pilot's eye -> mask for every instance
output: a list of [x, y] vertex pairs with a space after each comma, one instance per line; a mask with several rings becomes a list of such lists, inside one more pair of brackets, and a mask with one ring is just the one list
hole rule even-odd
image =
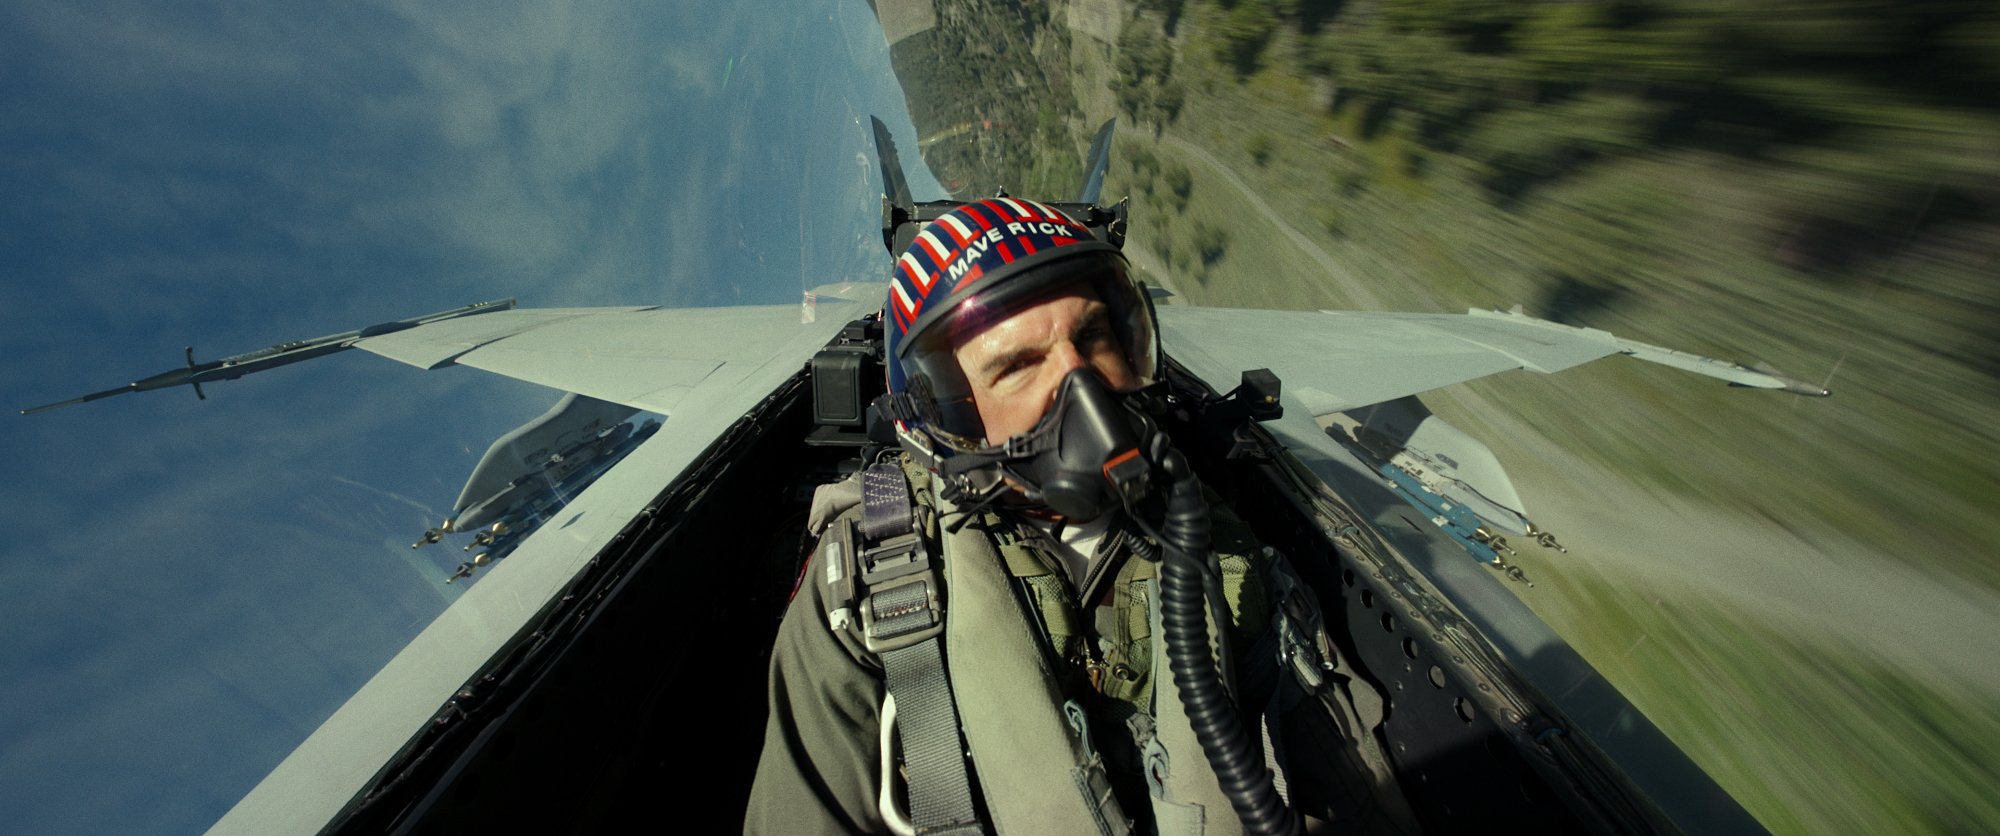
[[1100, 318], [1086, 323], [1077, 333], [1074, 338], [1075, 345], [1085, 348], [1094, 348], [1113, 340], [1115, 336], [1108, 322]]
[[1029, 369], [1035, 365], [1034, 358], [1017, 358], [1006, 366], [995, 376], [995, 380], [1003, 380], [1018, 373]]

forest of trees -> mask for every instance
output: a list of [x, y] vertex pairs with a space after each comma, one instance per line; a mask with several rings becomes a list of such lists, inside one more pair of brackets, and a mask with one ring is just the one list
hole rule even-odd
[[[1268, 236], [1213, 194], [1239, 178], [1305, 233], [1364, 282], [1438, 311], [1521, 302], [1537, 315], [1748, 362], [1763, 360], [1835, 391], [1828, 401], [1786, 403], [1609, 367], [1544, 383], [1497, 379], [1467, 387], [1595, 466], [1708, 508], [1721, 520], [1744, 514], [1816, 545], [1863, 543], [1874, 560], [1988, 589], [2000, 588], [2000, 519], [1991, 512], [2000, 484], [2000, 202], [2000, 3], [1671, 0], [1135, 0], [1115, 57], [1117, 106], [1159, 138], [1157, 158], [1127, 167], [1149, 224], [1171, 240], [1140, 240], [1196, 303], [1238, 299], [1313, 273], [1314, 264], [1258, 258]], [[1836, 652], [1810, 663], [1795, 689], [1764, 690], [1797, 650], [1751, 646], [1738, 674], [1715, 674], [1733, 646], [1725, 637], [1683, 657], [1652, 658], [1625, 671], [1652, 713], [1689, 712], [1671, 732], [1706, 763], [1741, 769], [1731, 787], [1774, 832], [1985, 832], [1995, 827], [1993, 695], [1861, 673], [1862, 663]], [[1175, 216], [1165, 173], [1202, 155], [1186, 216]], [[1222, 254], [1192, 254], [1203, 221], [1229, 220]], [[1659, 598], [1577, 603], [1614, 624], [1622, 607]], [[1246, 304], [1313, 298], [1305, 281]], [[1184, 93], [1172, 111], [1152, 106], [1152, 96], [1170, 87]], [[1603, 647], [1613, 668], [1636, 656], [1620, 641]], [[1679, 610], [1663, 624], [1701, 623]]]
[[1069, 33], [1062, 27], [1050, 26], [1050, 9], [1040, 4], [1019, 4], [1002, 0], [954, 0], [936, 5], [937, 26], [893, 44], [890, 56], [919, 134], [921, 157], [942, 184], [958, 197], [991, 194], [1003, 188], [1015, 194], [1066, 195], [1074, 189], [1081, 163], [1073, 127], [1081, 116], [1069, 75]]
[[[1386, 307], [1448, 311], [1521, 302], [1535, 315], [1746, 362], [1761, 360], [1836, 391], [1827, 401], [1756, 395], [1614, 363], [1555, 379], [1518, 376], [1466, 386], [1583, 461], [1665, 496], [1705, 503], [1720, 519], [1752, 519], [1810, 542], [1862, 543], [1875, 558], [1992, 589], [1999, 586], [1995, 412], [2000, 409], [2000, 10], [1998, 2], [1801, 0], [1135, 0], [1049, 4], [1003, 0], [937, 0], [939, 27], [893, 52], [931, 167], [962, 195], [1000, 185], [1059, 194], [1073, 184], [1084, 133], [1115, 113], [1121, 137], [1105, 196], [1133, 198], [1132, 259], [1197, 305], [1348, 306], [1325, 272], [1333, 262]], [[1816, 657], [1790, 691], [1772, 695], [1771, 667], [1808, 658], [1780, 647], [1748, 646], [1737, 674], [1711, 665], [1728, 640], [1654, 671], [1626, 646], [1612, 651], [1656, 709], [1679, 713], [1689, 751], [1741, 779], [1729, 787], [1778, 832], [1991, 831], [1995, 713], [1987, 694], [1971, 704], [1886, 677], [1865, 686]], [[1840, 738], [1805, 740], [1804, 726], [1839, 726]], [[1677, 611], [1662, 623], [1701, 623]]]
[[[1630, 288], [1701, 275], [1718, 282], [1796, 282], [1917, 296], [1925, 324], [1885, 334], [1959, 368], [1943, 383], [2000, 394], [2000, 283], [1993, 280], [2000, 233], [2000, 4], [1933, 1], [1743, 4], [1719, 0], [1547, 2], [1524, 0], [1139, 0], [1123, 7], [1126, 21], [1111, 50], [1110, 92], [1128, 129], [1176, 126], [1194, 96], [1206, 97], [1209, 115], [1267, 77], [1310, 79], [1325, 95], [1291, 104], [1329, 114], [1344, 126], [1316, 146], [1343, 150], [1287, 189], [1337, 196], [1315, 214], [1323, 231], [1350, 248], [1383, 247], [1355, 220], [1372, 198], [1445, 227], [1476, 228], [1501, 218], [1518, 235], [1463, 258], [1545, 277], [1541, 308], [1559, 316], [1619, 298]], [[953, 192], [1061, 194], [1073, 186], [1084, 117], [1071, 54], [1073, 33], [1056, 7], [1003, 0], [937, 2], [937, 25], [891, 49], [923, 142], [922, 157]], [[1233, 139], [1255, 169], [1299, 171], [1300, 138], [1253, 129]], [[1213, 247], [1187, 248], [1174, 263], [1213, 266], [1222, 258]], [[1141, 186], [1175, 212], [1187, 205], [1186, 189]], [[1731, 241], [1716, 240], [1712, 223], [1727, 217]]]
[[[1506, 208], [1620, 158], [1685, 150], [1723, 155], [1771, 167], [1775, 192], [1762, 221], [1786, 232], [1777, 256], [1788, 266], [1835, 280], [1932, 233], [1957, 234], [2000, 218], [2000, 4], [1929, 1], [1886, 3], [1735, 3], [1718, 0], [1631, 0], [1597, 3], [1558, 3], [1521, 0], [1429, 0], [1425, 2], [1317, 2], [1313, 0], [1238, 0], [1216, 4], [1215, 56], [1247, 74], [1264, 62], [1289, 62], [1332, 83], [1332, 109], [1356, 111], [1363, 141], [1396, 124], [1413, 136], [1417, 150], [1402, 161], [1413, 175], [1444, 165], [1478, 181], [1492, 203]], [[1297, 54], [1275, 54], [1265, 49], [1280, 26], [1299, 32]], [[1988, 329], [1978, 362], [2000, 375], [2000, 334]], [[1173, 0], [1147, 0], [1171, 21], [1188, 11]], [[2000, 320], [1999, 298], [1978, 299], [1989, 325]]]

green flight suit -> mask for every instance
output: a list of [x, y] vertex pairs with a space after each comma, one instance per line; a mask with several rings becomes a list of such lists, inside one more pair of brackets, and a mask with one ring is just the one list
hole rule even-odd
[[[881, 788], [880, 722], [885, 688], [880, 662], [861, 646], [858, 633], [829, 629], [816, 551], [781, 625], [770, 666], [767, 736], [744, 826], [748, 833], [889, 832], [876, 802]], [[1155, 565], [1129, 556], [1094, 608], [1083, 608], [1046, 535], [1031, 525], [992, 516], [992, 538], [1041, 637], [1061, 693], [1086, 708], [1094, 746], [1102, 752], [1119, 804], [1140, 832], [1190, 832], [1177, 806], [1149, 799], [1142, 738], [1150, 734], [1156, 650], [1148, 614]], [[1414, 829], [1400, 796], [1386, 786], [1386, 766], [1370, 735], [1350, 735], [1345, 729], [1369, 724], [1362, 717], [1379, 715], [1379, 705], [1365, 705], [1360, 715], [1328, 723], [1320, 706], [1293, 693], [1282, 705], [1284, 750], [1348, 753], [1344, 762], [1291, 765], [1293, 802], [1302, 812], [1340, 819], [1344, 832], [1406, 832]], [[1277, 667], [1268, 575], [1281, 558], [1262, 546], [1234, 514], [1219, 506], [1212, 512], [1214, 544], [1234, 625], [1227, 631], [1236, 665], [1238, 705], [1252, 707], [1246, 720], [1253, 742], [1262, 728], [1255, 720], [1284, 684]], [[1233, 812], [1225, 807], [1206, 810], [1208, 833], [1238, 832]], [[1092, 564], [1124, 549], [1135, 534], [1113, 532], [1102, 541]], [[1074, 832], [1095, 832], [1094, 823], [1078, 820]], [[1200, 759], [1200, 751], [1181, 751], [1173, 757]], [[1202, 830], [1202, 811], [1195, 811], [1192, 830]], [[906, 467], [921, 492], [922, 473]], [[971, 771], [983, 768], [975, 745]], [[1175, 699], [1172, 690], [1163, 687], [1158, 698]], [[950, 579], [946, 577], [946, 611], [950, 610]], [[1074, 764], [1054, 763], [1048, 769], [1069, 770]], [[938, 540], [933, 517], [929, 539]]]

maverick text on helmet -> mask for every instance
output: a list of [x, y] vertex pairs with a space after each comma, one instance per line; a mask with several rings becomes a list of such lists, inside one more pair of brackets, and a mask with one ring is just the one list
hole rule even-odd
[[[1113, 351], [1130, 375], [1116, 381], [1107, 373], [1105, 383], [1129, 391], [1155, 379], [1158, 365], [1155, 331], [1145, 293], [1130, 277], [1122, 253], [1058, 210], [1034, 201], [1001, 197], [961, 206], [926, 226], [896, 263], [885, 310], [889, 391], [903, 409], [904, 430], [924, 434], [947, 455], [997, 447], [1023, 428], [1005, 434], [991, 433], [973, 398], [975, 386], [993, 382], [970, 380], [959, 354], [977, 336], [1026, 308], [1066, 293], [1079, 296], [1085, 318], [1074, 323], [1092, 330], [1078, 335], [1098, 342], [1077, 346], [1092, 367], [1109, 370]], [[990, 362], [1011, 359], [1002, 356], [979, 358]]]
[[1144, 413], [1111, 392], [1130, 393], [1152, 382], [1159, 368], [1152, 317], [1144, 292], [1130, 278], [1122, 254], [1063, 213], [1045, 204], [1003, 197], [958, 207], [920, 231], [897, 263], [887, 304], [890, 401], [906, 446], [946, 477], [946, 489], [979, 505], [1007, 489], [1072, 519], [1090, 519], [1146, 493], [1148, 467], [1139, 455], [1158, 434]]

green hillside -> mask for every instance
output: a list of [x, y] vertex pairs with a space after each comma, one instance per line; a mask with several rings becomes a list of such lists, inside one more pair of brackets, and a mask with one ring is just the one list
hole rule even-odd
[[1514, 475], [1533, 515], [1573, 538], [1571, 555], [1524, 549], [1518, 561], [1539, 584], [1521, 597], [1767, 826], [1780, 833], [2000, 831], [2000, 687], [1981, 651], [2000, 630], [2000, 368], [2000, 57], [2000, 8], [1991, 3], [1466, 2], [1079, 0], [1054, 7], [987, 0], [938, 2], [938, 26], [893, 47], [928, 164], [957, 192], [1068, 196], [1088, 131], [1115, 115], [1121, 132], [1104, 196], [1134, 200], [1129, 255], [1139, 269], [1199, 305], [1440, 311], [1523, 304], [1530, 313], [1683, 350], [1772, 366], [1836, 391], [1829, 400], [1736, 389], [1650, 364], [1609, 360], [1553, 378], [1516, 372], [1425, 396], [1437, 413], [1489, 443]]
[[[1999, 588], [2000, 435], [1992, 428], [2000, 381], [2000, 97], [2000, 20], [1960, 4], [1798, 5], [1749, 11], [1724, 3], [1237, 3], [1233, 6], [1153, 2], [1128, 24], [1112, 62], [1121, 115], [1205, 150], [1396, 306], [1441, 310], [1524, 304], [1531, 313], [1675, 347], [1773, 366], [1836, 389], [1834, 400], [1796, 404], [1646, 370], [1621, 370], [1571, 396], [1621, 406], [1659, 434], [1632, 438], [1628, 424], [1556, 409], [1535, 417], [1606, 464], [1670, 489], [1739, 506], [1801, 528], [1822, 527], [1896, 546], [1885, 553]], [[1220, 248], [1185, 216], [1188, 164], [1136, 142], [1125, 156], [1127, 188], [1149, 198], [1142, 220], [1174, 227], [1163, 260], [1193, 281], [1190, 296], [1220, 305], [1267, 297], [1268, 272], [1230, 270], [1239, 249]], [[1671, 446], [1699, 446], [1751, 463], [1724, 495]]]

